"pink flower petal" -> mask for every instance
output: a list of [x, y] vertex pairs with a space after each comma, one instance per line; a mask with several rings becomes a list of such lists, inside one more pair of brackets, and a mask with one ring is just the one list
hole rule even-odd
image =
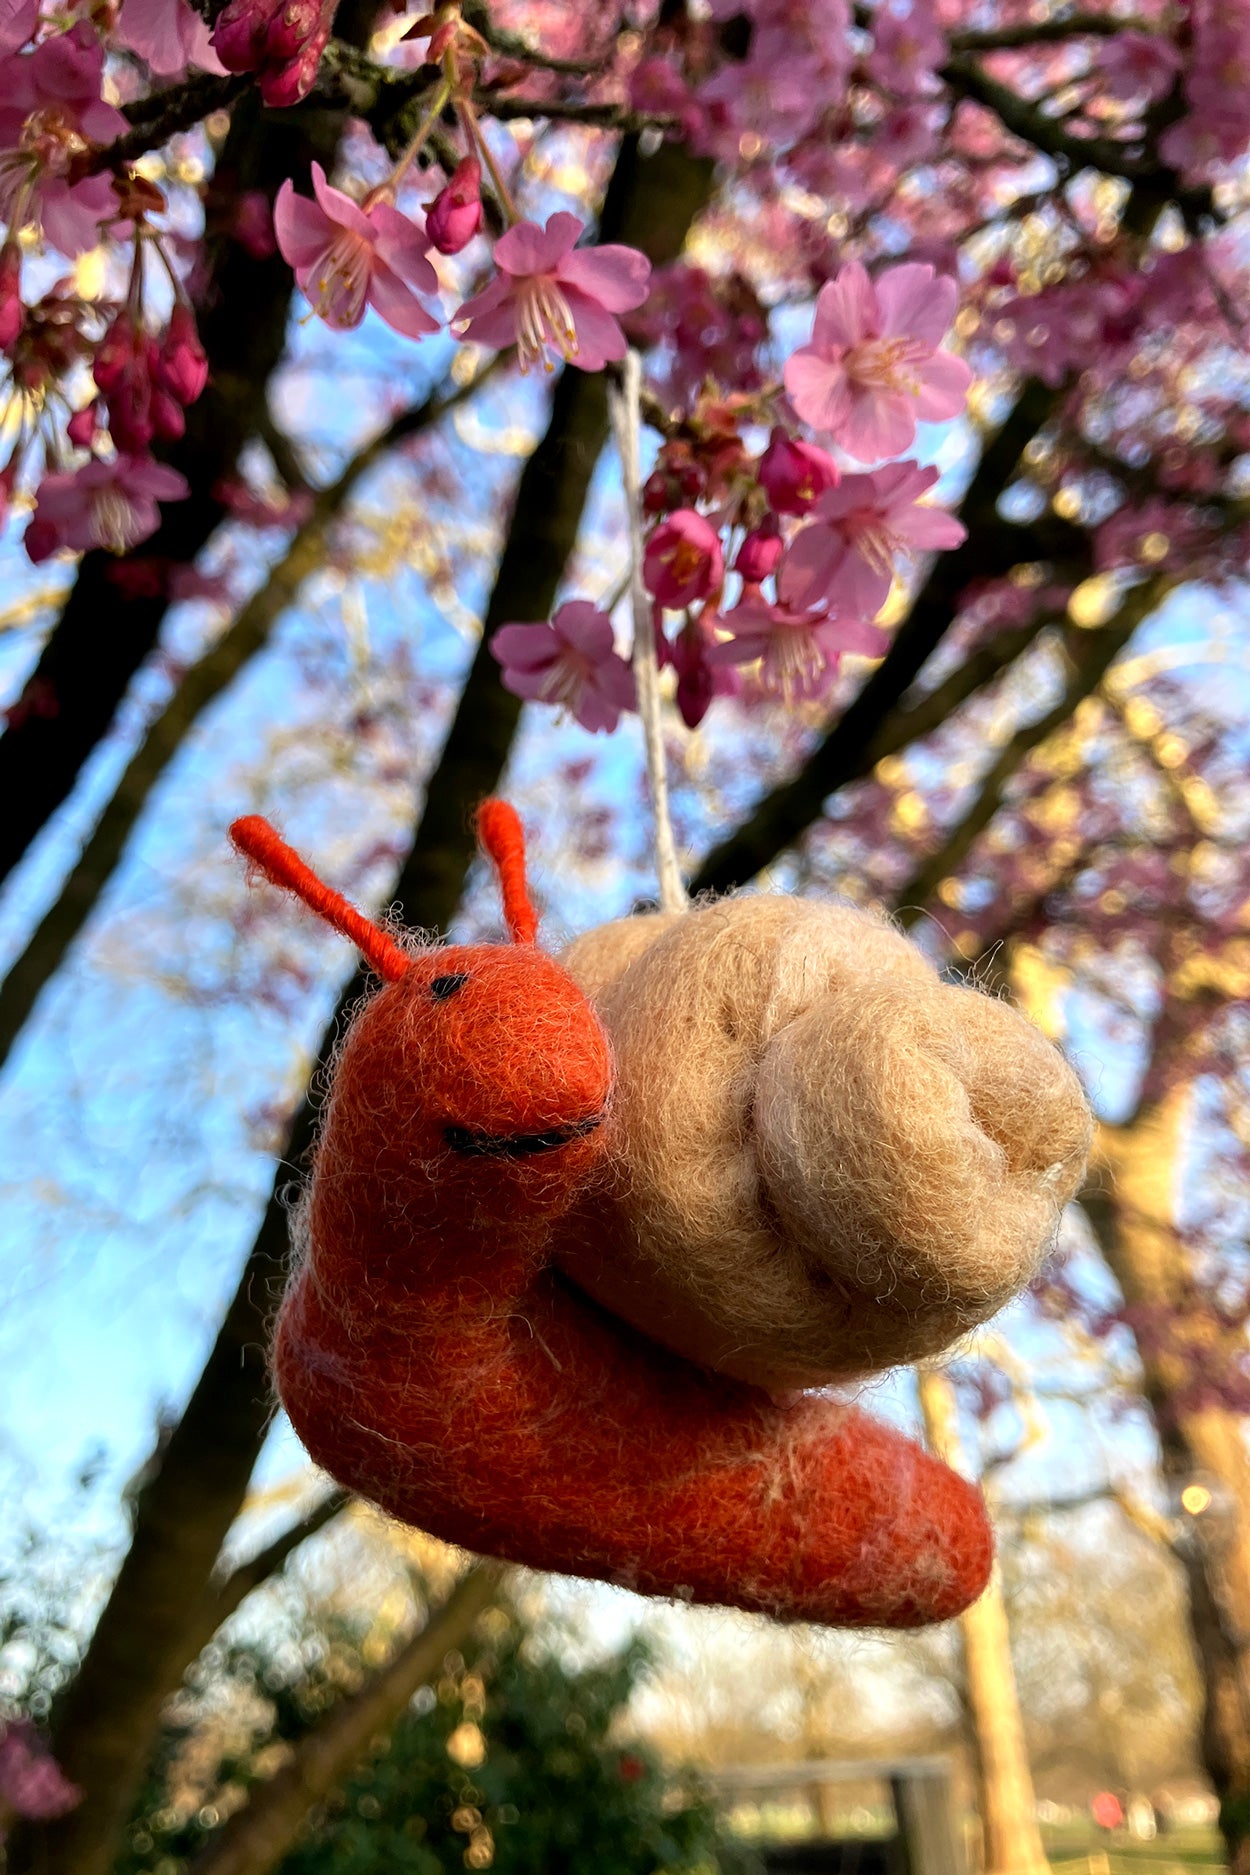
[[393, 330], [414, 339], [419, 339], [440, 330], [439, 322], [432, 317], [408, 285], [379, 258], [375, 260], [371, 273], [366, 301]]
[[838, 433], [848, 413], [850, 400], [846, 377], [840, 365], [830, 360], [813, 347], [805, 347], [794, 353], [784, 367], [784, 383], [794, 409], [801, 420], [815, 430]]
[[894, 529], [901, 534], [910, 548], [922, 551], [950, 549], [959, 546], [966, 537], [966, 530], [960, 521], [940, 508], [918, 505], [893, 520]]
[[291, 181], [288, 177], [281, 185], [274, 203], [274, 230], [279, 250], [288, 264], [297, 269], [313, 267], [335, 236], [336, 228], [317, 204], [308, 198], [297, 194]]
[[916, 415], [922, 421], [943, 421], [958, 414], [964, 408], [973, 373], [964, 360], [948, 352], [939, 351], [920, 368], [921, 393], [916, 400]]
[[910, 446], [915, 437], [916, 421], [914, 400], [904, 394], [889, 393], [852, 385], [849, 389], [848, 407], [844, 416], [829, 426], [836, 439], [849, 454], [860, 461], [869, 462], [896, 455]]
[[497, 267], [514, 276], [553, 273], [584, 231], [584, 225], [576, 215], [566, 212], [551, 215], [544, 228], [531, 221], [523, 221], [507, 231], [495, 244], [494, 256]]
[[865, 339], [877, 336], [880, 328], [877, 297], [873, 284], [861, 263], [853, 261], [846, 264], [835, 278], [823, 286], [817, 300], [812, 342], [817, 347], [849, 347]]
[[550, 623], [514, 624], [502, 625], [489, 640], [489, 650], [500, 662], [513, 670], [545, 670], [560, 654], [559, 642]]
[[315, 161], [311, 165], [312, 182], [317, 202], [329, 220], [359, 235], [372, 245], [374, 240], [374, 231], [367, 216], [349, 197], [328, 183], [321, 165]]
[[428, 242], [423, 231], [391, 205], [382, 202], [374, 207], [369, 216], [375, 231], [377, 253], [387, 266], [417, 291], [436, 295], [439, 287], [438, 276], [428, 257]]
[[889, 634], [880, 627], [864, 619], [840, 617], [824, 629], [832, 637], [835, 633], [839, 648], [843, 653], [875, 658], [883, 656], [889, 645]]
[[596, 663], [615, 655], [614, 632], [608, 615], [590, 601], [575, 600], [566, 602], [553, 614], [552, 628], [558, 637]]
[[614, 313], [632, 310], [644, 303], [649, 290], [651, 264], [640, 252], [628, 246], [609, 244], [604, 246], [580, 249], [568, 254], [559, 264], [558, 277], [561, 282], [573, 285], [608, 311]]
[[806, 607], [831, 598], [847, 558], [846, 542], [830, 527], [814, 521], [798, 531], [783, 558], [778, 575], [778, 595], [784, 604]]
[[38, 20], [39, 0], [0, 0], [0, 58], [7, 58], [24, 46], [32, 35]]
[[567, 301], [572, 315], [578, 348], [571, 361], [585, 371], [600, 371], [606, 362], [623, 358], [627, 348], [623, 333], [613, 314], [571, 284], [565, 289]]
[[876, 288], [883, 336], [906, 336], [924, 340], [936, 348], [949, 328], [957, 303], [958, 291], [955, 281], [948, 276], [937, 276], [932, 266], [920, 263], [906, 263], [887, 270], [878, 277]]

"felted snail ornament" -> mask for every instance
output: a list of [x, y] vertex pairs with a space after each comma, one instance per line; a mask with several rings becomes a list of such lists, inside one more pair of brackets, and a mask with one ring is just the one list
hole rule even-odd
[[642, 1591], [843, 1626], [910, 1626], [954, 1616], [981, 1592], [993, 1549], [980, 1493], [913, 1442], [849, 1404], [794, 1388], [871, 1371], [939, 1345], [988, 1312], [1029, 1274], [1080, 1171], [1089, 1123], [1076, 1082], [1047, 1043], [1002, 1005], [944, 987], [905, 939], [854, 910], [787, 899], [739, 898], [673, 918], [626, 919], [576, 941], [563, 966], [537, 946], [518, 819], [504, 802], [484, 804], [478, 834], [498, 869], [512, 942], [405, 950], [317, 880], [262, 819], [237, 821], [231, 832], [241, 852], [355, 941], [385, 985], [360, 1008], [343, 1041], [298, 1232], [301, 1243], [277, 1323], [272, 1366], [281, 1399], [311, 1455], [346, 1486], [447, 1541], [542, 1569], [597, 1577]]

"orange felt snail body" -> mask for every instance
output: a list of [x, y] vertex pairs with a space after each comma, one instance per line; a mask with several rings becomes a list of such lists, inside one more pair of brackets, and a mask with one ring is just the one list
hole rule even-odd
[[640, 1590], [838, 1625], [911, 1626], [957, 1614], [984, 1586], [993, 1547], [979, 1493], [910, 1440], [854, 1408], [810, 1393], [783, 1400], [670, 1352], [596, 1303], [552, 1262], [561, 1221], [606, 1189], [614, 1130], [612, 1049], [590, 1002], [561, 966], [539, 948], [525, 887], [521, 829], [510, 807], [488, 801], [478, 816], [479, 835], [499, 870], [513, 943], [404, 951], [316, 880], [262, 820], [239, 821], [231, 831], [239, 850], [355, 940], [386, 983], [356, 1016], [341, 1050], [301, 1224], [303, 1242], [278, 1320], [273, 1367], [283, 1404], [313, 1457], [342, 1482], [400, 1518], [458, 1544], [536, 1567], [601, 1578]]

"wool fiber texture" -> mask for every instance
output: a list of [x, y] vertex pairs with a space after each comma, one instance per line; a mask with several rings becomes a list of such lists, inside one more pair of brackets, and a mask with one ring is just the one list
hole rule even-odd
[[592, 930], [569, 946], [563, 962], [594, 1003], [612, 1041], [617, 1089], [610, 1201], [598, 1189], [572, 1208], [557, 1233], [556, 1260], [589, 1293], [657, 1339], [694, 1360], [776, 1391], [853, 1379], [936, 1352], [996, 1311], [1035, 1274], [1084, 1171], [1093, 1124], [1079, 1083], [1059, 1052], [1007, 1003], [942, 981], [917, 948], [885, 922], [847, 905], [775, 895], [748, 895], [697, 907], [687, 914], [629, 918]]

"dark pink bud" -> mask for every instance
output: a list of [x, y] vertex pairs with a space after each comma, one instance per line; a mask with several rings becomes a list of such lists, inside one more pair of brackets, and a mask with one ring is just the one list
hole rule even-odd
[[181, 402], [159, 387], [154, 387], [151, 406], [154, 436], [164, 441], [176, 441], [185, 434], [185, 416]]
[[25, 550], [32, 563], [41, 564], [56, 552], [60, 544], [59, 532], [55, 525], [49, 521], [32, 518], [26, 529], [23, 539]]
[[789, 437], [779, 426], [773, 429], [769, 444], [758, 465], [758, 479], [775, 513], [796, 515], [806, 512], [820, 495], [840, 481], [840, 473], [832, 458], [821, 448]]
[[644, 557], [644, 581], [648, 591], [666, 608], [680, 609], [719, 590], [725, 569], [718, 532], [705, 518], [692, 509], [679, 509], [654, 530], [646, 546]]
[[329, 23], [319, 28], [315, 36], [295, 60], [261, 72], [259, 86], [263, 101], [272, 108], [288, 108], [300, 102], [310, 91], [315, 81], [322, 53], [329, 38]]
[[21, 255], [15, 243], [6, 242], [0, 253], [0, 348], [7, 350], [14, 344], [23, 327], [25, 314], [21, 298]]
[[734, 562], [734, 568], [748, 584], [760, 584], [774, 572], [784, 549], [777, 520], [772, 516], [768, 516], [745, 536]]
[[199, 339], [194, 312], [185, 302], [177, 301], [174, 306], [156, 363], [156, 375], [161, 389], [184, 407], [196, 402], [205, 387], [208, 371], [207, 359]]
[[449, 255], [461, 251], [481, 228], [483, 217], [481, 194], [481, 167], [476, 157], [468, 156], [460, 162], [449, 182], [430, 205], [426, 218], [426, 232], [433, 246], [441, 252]]
[[268, 27], [265, 40], [265, 60], [268, 65], [284, 64], [299, 57], [317, 29], [321, 14], [321, 0], [284, 0], [282, 4], [274, 14]]
[[142, 336], [124, 309], [108, 329], [96, 349], [93, 362], [93, 375], [98, 388], [107, 394], [116, 391], [132, 367], [137, 347], [142, 341]]
[[80, 448], [90, 448], [96, 437], [99, 426], [99, 405], [94, 401], [74, 413], [67, 425], [67, 437], [74, 446]]
[[228, 71], [243, 72], [255, 69], [264, 57], [266, 37], [271, 20], [277, 8], [274, 0], [230, 0], [218, 19], [211, 35], [211, 42], [219, 58]]

